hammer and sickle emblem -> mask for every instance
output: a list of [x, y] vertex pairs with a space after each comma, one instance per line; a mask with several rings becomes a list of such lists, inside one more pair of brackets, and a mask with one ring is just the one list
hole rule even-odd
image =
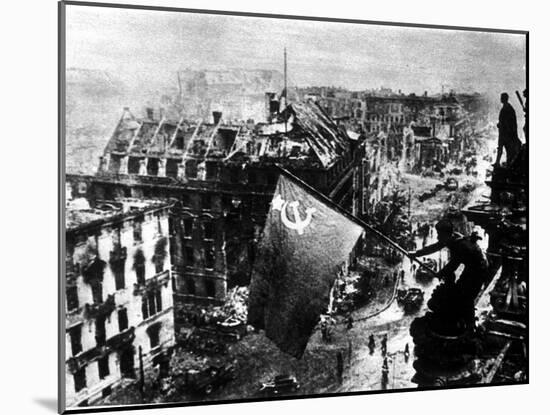
[[[306, 208], [306, 218], [303, 220], [301, 219], [298, 207], [300, 203], [299, 201], [288, 202], [283, 200], [280, 195], [277, 195], [272, 204], [274, 210], [278, 210], [281, 212], [280, 216], [283, 223], [287, 228], [296, 230], [300, 236], [304, 233], [304, 229], [311, 223], [312, 217], [316, 210], [315, 208]], [[294, 217], [294, 221], [290, 220], [287, 215], [287, 206], [291, 208], [293, 212]]]

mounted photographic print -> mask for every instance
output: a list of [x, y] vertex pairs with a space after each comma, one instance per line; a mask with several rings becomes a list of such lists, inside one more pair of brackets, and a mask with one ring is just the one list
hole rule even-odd
[[528, 383], [528, 32], [291, 16], [71, 2], [60, 2], [60, 289], [60, 412], [205, 404], [524, 383]]

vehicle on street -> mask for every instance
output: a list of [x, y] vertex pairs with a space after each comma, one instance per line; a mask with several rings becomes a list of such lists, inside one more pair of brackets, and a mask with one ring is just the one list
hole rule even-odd
[[246, 335], [247, 330], [246, 327], [246, 323], [236, 319], [229, 319], [222, 322], [217, 322], [217, 329], [220, 333], [222, 337], [230, 338], [238, 341], [239, 340]]
[[263, 395], [270, 396], [282, 394], [286, 394], [296, 392], [300, 387], [300, 385], [294, 376], [290, 375], [276, 375], [273, 379], [266, 383], [262, 383], [260, 388], [259, 393]]
[[415, 274], [415, 279], [419, 282], [424, 283], [431, 282], [435, 276], [434, 271], [435, 273], [437, 266], [437, 262], [431, 258], [427, 258], [424, 263], [425, 267], [426, 266], [434, 272], [431, 272], [424, 268], [423, 267], [419, 267]]
[[211, 394], [215, 389], [227, 383], [235, 378], [236, 372], [235, 364], [221, 364], [219, 365], [212, 365], [201, 370], [195, 369], [190, 369], [185, 372], [184, 377], [184, 382], [185, 388], [192, 392], [207, 395]]

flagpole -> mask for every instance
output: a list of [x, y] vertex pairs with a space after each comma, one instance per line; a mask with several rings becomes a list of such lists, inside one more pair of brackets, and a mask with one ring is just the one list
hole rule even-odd
[[437, 276], [437, 273], [413, 256], [411, 256], [407, 250], [378, 230], [350, 213], [341, 207], [329, 198], [318, 191], [297, 177], [277, 163], [276, 166], [283, 174], [307, 189], [309, 191], [315, 196], [351, 220], [355, 222], [364, 228], [367, 229], [402, 253], [410, 259], [418, 263], [419, 266], [424, 269]]

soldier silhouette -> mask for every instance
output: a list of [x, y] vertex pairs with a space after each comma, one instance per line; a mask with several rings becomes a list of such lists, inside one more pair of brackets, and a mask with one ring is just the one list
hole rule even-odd
[[495, 166], [499, 166], [502, 155], [503, 148], [506, 149], [506, 161], [508, 166], [511, 164], [521, 149], [521, 142], [519, 139], [517, 132], [517, 121], [515, 111], [508, 101], [509, 97], [507, 93], [502, 93], [500, 98], [503, 105], [499, 114], [499, 121], [497, 125], [499, 133], [497, 156]]

